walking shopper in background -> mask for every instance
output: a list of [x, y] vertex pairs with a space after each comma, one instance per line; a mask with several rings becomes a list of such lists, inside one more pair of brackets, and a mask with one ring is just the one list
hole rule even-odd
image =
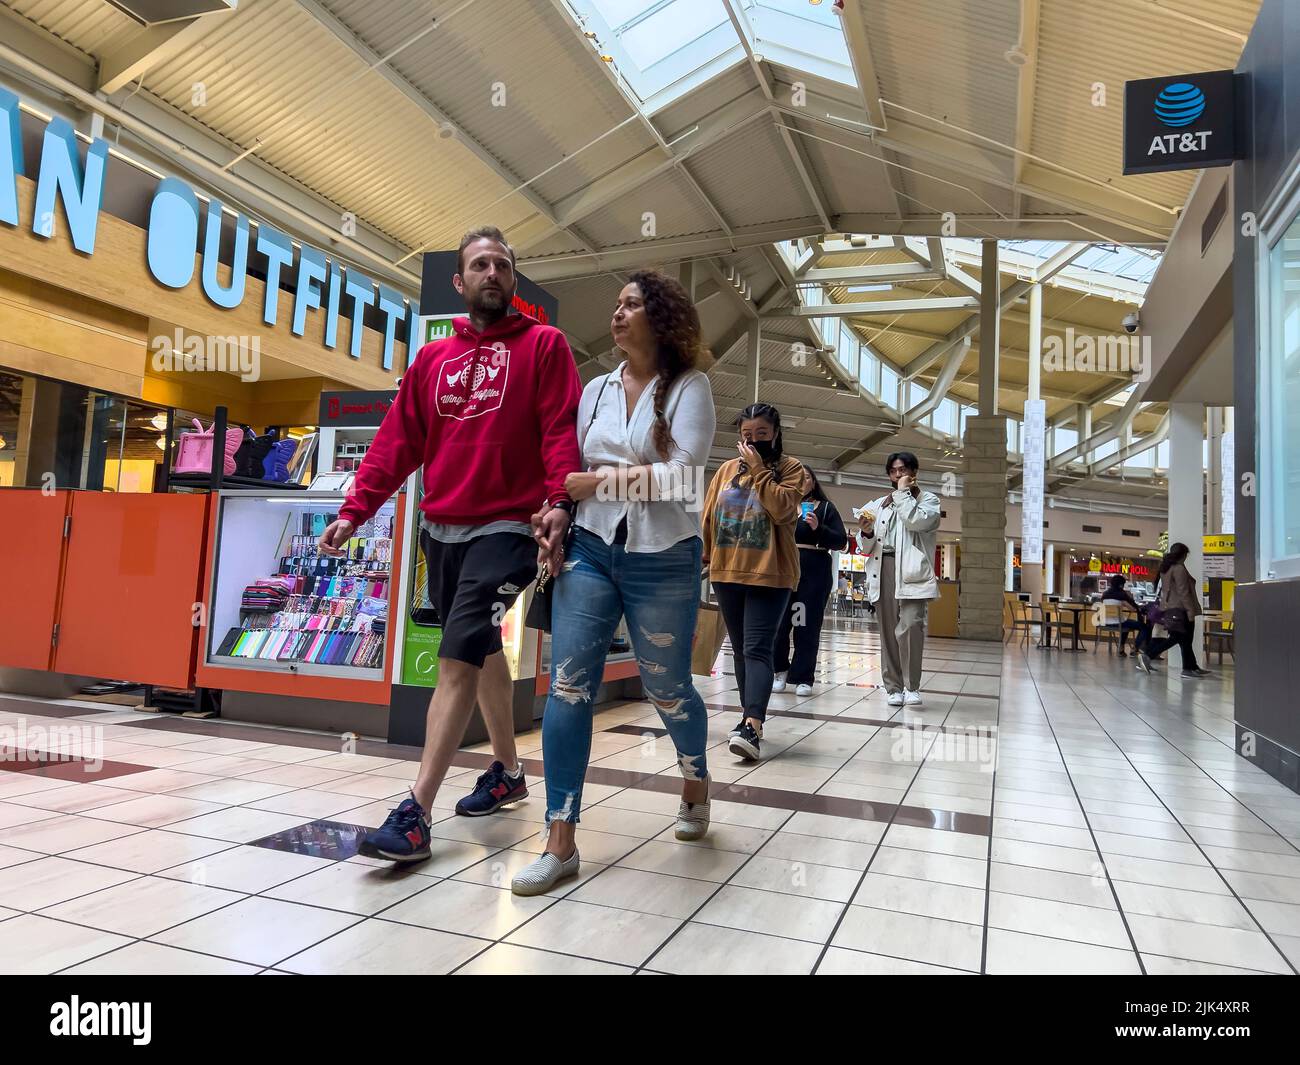
[[910, 451], [890, 454], [885, 468], [895, 490], [860, 509], [861, 546], [867, 555], [867, 599], [876, 606], [881, 636], [881, 670], [890, 706], [921, 705], [919, 692], [928, 601], [939, 596], [934, 563], [936, 535], [940, 520], [940, 499], [933, 493], [921, 490], [917, 483], [919, 461]]
[[[1115, 574], [1110, 578], [1108, 586], [1101, 597], [1103, 602], [1112, 601], [1129, 605], [1137, 612], [1139, 618], [1143, 618], [1145, 613], [1125, 587], [1127, 579], [1123, 574]], [[1121, 658], [1127, 655], [1125, 647], [1128, 633], [1132, 631], [1139, 633], [1135, 638], [1135, 654], [1141, 650], [1146, 639], [1150, 634], [1149, 626], [1138, 620], [1130, 619], [1121, 619], [1118, 654]]]
[[428, 595], [442, 621], [439, 680], [429, 706], [424, 747], [414, 790], [362, 844], [361, 854], [405, 863], [430, 857], [429, 809], [463, 736], [476, 701], [480, 706], [496, 759], [455, 811], [481, 816], [528, 795], [515, 750], [512, 708], [513, 686], [503, 652], [500, 619], [537, 572], [537, 547], [529, 521], [543, 499], [550, 503], [541, 522], [552, 550], [568, 530], [570, 502], [564, 482], [580, 466], [575, 424], [580, 387], [573, 356], [561, 331], [511, 310], [516, 284], [515, 255], [498, 228], [482, 226], [462, 238], [454, 285], [465, 301], [469, 317], [454, 319], [453, 335], [423, 346], [410, 366], [359, 470], [338, 518], [321, 534], [319, 551], [336, 557], [353, 533], [423, 463], [421, 539], [428, 561]]
[[711, 481], [705, 501], [703, 520], [703, 553], [733, 651], [734, 667], [742, 704], [742, 720], [732, 733], [728, 749], [745, 759], [760, 758], [760, 742], [774, 678], [773, 662], [776, 633], [800, 573], [799, 551], [795, 545], [795, 526], [803, 493], [803, 464], [783, 454], [779, 411], [769, 404], [757, 403], [745, 408], [737, 418], [739, 457], [723, 464]]
[[[848, 537], [837, 509], [822, 489], [812, 469], [804, 465], [803, 496], [795, 529], [796, 544], [799, 550], [800, 578], [777, 634], [774, 655], [775, 678], [772, 691], [783, 692], [789, 684], [796, 684], [796, 695], [805, 696], [812, 694], [818, 647], [828, 598], [834, 586], [831, 553], [846, 547]], [[790, 643], [792, 631], [794, 640], [794, 657], [790, 658]]]
[[611, 637], [624, 615], [647, 697], [653, 702], [675, 747], [684, 784], [674, 836], [683, 840], [700, 839], [708, 830], [707, 711], [691, 677], [691, 652], [699, 601], [701, 558], [699, 489], [717, 422], [709, 379], [694, 367], [701, 354], [699, 315], [679, 282], [653, 271], [639, 271], [621, 291], [612, 321], [613, 340], [626, 356], [618, 368], [587, 383], [576, 421], [584, 471], [570, 474], [565, 487], [576, 503], [575, 529], [564, 565], [542, 545], [538, 560], [556, 574], [552, 612], [552, 678], [542, 729], [547, 801], [547, 841], [542, 855], [512, 879], [513, 893], [539, 895], [580, 870], [575, 836], [592, 738], [594, 700], [599, 689]]
[[1176, 644], [1180, 649], [1182, 660], [1182, 677], [1195, 678], [1210, 676], [1212, 672], [1199, 667], [1194, 648], [1195, 619], [1202, 613], [1196, 581], [1184, 564], [1190, 549], [1180, 542], [1172, 545], [1162, 560], [1159, 573], [1157, 601], [1157, 622], [1167, 630], [1170, 635], [1151, 638], [1138, 653], [1138, 669], [1151, 673], [1151, 659]]

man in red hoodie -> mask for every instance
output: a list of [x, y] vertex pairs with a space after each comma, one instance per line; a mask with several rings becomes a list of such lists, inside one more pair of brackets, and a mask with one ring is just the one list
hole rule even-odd
[[[574, 359], [562, 332], [511, 309], [516, 287], [514, 253], [498, 228], [480, 227], [462, 238], [454, 285], [465, 301], [469, 316], [453, 320], [454, 335], [425, 345], [410, 365], [335, 522], [321, 536], [320, 551], [333, 556], [420, 465], [424, 466], [420, 532], [428, 563], [429, 596], [443, 622], [439, 681], [430, 703], [420, 770], [412, 792], [361, 845], [363, 855], [404, 862], [430, 857], [430, 806], [462, 739], [476, 700], [482, 709], [496, 760], [456, 808], [459, 814], [485, 815], [528, 795], [523, 771], [516, 758], [511, 708], [513, 684], [504, 658], [500, 627], [507, 611], [537, 572], [539, 549], [553, 558], [566, 533], [573, 504], [562, 486], [567, 475], [580, 469], [575, 419], [581, 389]], [[543, 529], [535, 541], [529, 519], [544, 500]]]

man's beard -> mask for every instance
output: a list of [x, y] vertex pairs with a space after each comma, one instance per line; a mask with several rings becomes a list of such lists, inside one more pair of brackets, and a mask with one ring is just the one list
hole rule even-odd
[[482, 318], [492, 321], [498, 320], [507, 314], [511, 305], [511, 298], [502, 289], [486, 288], [478, 290], [469, 305], [469, 310], [473, 313]]

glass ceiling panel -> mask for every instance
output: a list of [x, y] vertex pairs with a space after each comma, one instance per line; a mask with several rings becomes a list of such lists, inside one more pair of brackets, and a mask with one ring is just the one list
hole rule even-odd
[[[1155, 250], [1110, 244], [1097, 244], [1085, 251], [1071, 263], [1072, 267], [1096, 271], [1140, 283], [1149, 283], [1160, 261], [1161, 253]], [[1040, 260], [1046, 260], [1066, 246], [1065, 242], [1037, 240], [1006, 241], [1005, 247], [1020, 253], [1030, 255]]]
[[[592, 35], [600, 53], [610, 57], [617, 72], [648, 114], [664, 106], [746, 58], [724, 0], [565, 0], [583, 28]], [[766, 60], [827, 79], [854, 85], [851, 62], [840, 23], [829, 2], [813, 4], [805, 0], [730, 0], [751, 37], [751, 49]]]

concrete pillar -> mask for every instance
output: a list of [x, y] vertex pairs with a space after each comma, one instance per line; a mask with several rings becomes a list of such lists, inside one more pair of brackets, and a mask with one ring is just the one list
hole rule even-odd
[[994, 239], [985, 239], [982, 244], [980, 314], [980, 337], [978, 407], [980, 416], [991, 417], [999, 415], [998, 392], [1000, 345], [1000, 281], [998, 263], [998, 242]]
[[1003, 637], [1002, 586], [1006, 584], [1007, 546], [1006, 536], [1007, 476], [1006, 418], [1000, 415], [980, 416], [968, 417], [963, 447], [961, 542], [962, 546], [961, 587], [959, 601], [959, 634], [962, 639], [999, 640]]
[[761, 353], [761, 325], [759, 319], [753, 319], [749, 324], [747, 332], [747, 348], [749, 356], [749, 360], [745, 393], [748, 397], [747, 403], [757, 403], [759, 396]]
[[[1206, 407], [1201, 403], [1170, 403], [1170, 465], [1168, 479], [1168, 531], [1170, 544], [1183, 541], [1190, 549], [1185, 565], [1199, 583], [1204, 579], [1203, 557], [1204, 513], [1204, 473], [1203, 460], [1204, 442], [1203, 425]], [[1198, 620], [1193, 646], [1199, 649], [1202, 645], [1203, 622]]]

